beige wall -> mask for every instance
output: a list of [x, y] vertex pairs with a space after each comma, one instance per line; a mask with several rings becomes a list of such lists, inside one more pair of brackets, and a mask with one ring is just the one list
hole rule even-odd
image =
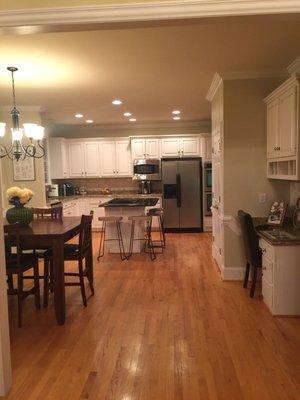
[[[289, 200], [289, 182], [268, 180], [266, 166], [266, 108], [262, 99], [282, 82], [278, 79], [258, 79], [254, 80], [224, 81], [224, 214], [236, 215], [238, 209], [242, 207], [254, 215], [261, 216], [266, 215], [272, 201], [276, 199]], [[267, 193], [267, 202], [260, 205], [258, 198], [258, 193]]]
[[127, 126], [100, 126], [92, 127], [70, 126], [49, 127], [50, 136], [70, 138], [79, 138], [84, 137], [88, 138], [99, 137], [126, 137], [130, 136], [153, 135], [194, 135], [202, 133], [209, 133], [211, 130], [210, 121], [205, 121], [204, 123], [186, 124], [171, 124], [151, 125]]
[[[266, 216], [272, 202], [279, 199], [289, 202], [290, 194], [290, 182], [268, 180], [266, 174], [266, 109], [262, 99], [281, 83], [282, 79], [254, 79], [250, 80], [236, 80], [224, 81], [218, 90], [212, 102], [212, 131], [221, 121], [223, 125], [223, 150], [224, 164], [222, 173], [223, 177], [223, 215], [236, 217], [238, 209], [243, 209], [249, 212], [254, 216]], [[227, 279], [242, 279], [245, 262], [241, 237], [238, 233], [238, 229], [233, 229], [234, 224], [225, 224], [221, 230], [222, 241], [224, 247], [222, 265], [224, 269], [223, 276]], [[267, 197], [266, 203], [259, 203], [258, 197], [259, 193], [266, 193]]]
[[[35, 169], [36, 181], [27, 181], [17, 182], [13, 180], [13, 174], [12, 161], [6, 157], [1, 160], [2, 176], [2, 186], [3, 203], [4, 208], [8, 208], [8, 203], [5, 194], [6, 190], [11, 186], [16, 186], [25, 187], [29, 188], [34, 191], [35, 195], [29, 204], [32, 206], [44, 206], [46, 202], [45, 195], [44, 165], [43, 159], [35, 159]], [[22, 111], [20, 118], [20, 123], [31, 122], [41, 124], [40, 114], [36, 111]], [[7, 122], [6, 131], [6, 144], [8, 144], [11, 137], [10, 134], [11, 120], [9, 111], [0, 111], [0, 122]]]

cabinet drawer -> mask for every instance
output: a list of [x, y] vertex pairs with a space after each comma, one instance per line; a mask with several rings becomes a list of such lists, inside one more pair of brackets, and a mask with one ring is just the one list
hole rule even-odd
[[268, 283], [273, 284], [273, 263], [267, 256], [263, 255], [262, 262], [262, 269], [263, 277]]
[[270, 261], [274, 262], [274, 250], [273, 246], [269, 245], [265, 240], [261, 239], [260, 238], [259, 245], [262, 251], [264, 257], [267, 257]]
[[270, 310], [272, 313], [273, 303], [273, 286], [268, 283], [263, 276], [262, 283], [262, 290], [263, 300], [267, 306]]

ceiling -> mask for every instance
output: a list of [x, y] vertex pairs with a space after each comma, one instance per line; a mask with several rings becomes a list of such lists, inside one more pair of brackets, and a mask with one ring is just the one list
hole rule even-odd
[[[11, 103], [10, 75], [6, 69], [8, 65], [17, 65], [20, 69], [16, 76], [16, 91], [18, 104], [42, 106], [45, 124], [83, 124], [83, 120], [74, 118], [74, 113], [82, 113], [86, 119], [92, 119], [95, 124], [114, 124], [127, 123], [127, 119], [123, 116], [123, 112], [131, 111], [139, 123], [171, 122], [171, 110], [181, 109], [183, 121], [197, 121], [210, 118], [210, 106], [205, 97], [213, 76], [214, 72], [255, 71], [259, 73], [283, 69], [299, 55], [300, 31], [300, 14], [289, 16], [272, 16], [203, 19], [197, 21], [176, 23], [143, 27], [139, 25], [133, 28], [92, 30], [73, 32], [42, 33], [33, 35], [8, 35], [0, 37], [0, 105], [7, 105]], [[110, 103], [115, 97], [123, 100], [122, 106], [114, 106]]]

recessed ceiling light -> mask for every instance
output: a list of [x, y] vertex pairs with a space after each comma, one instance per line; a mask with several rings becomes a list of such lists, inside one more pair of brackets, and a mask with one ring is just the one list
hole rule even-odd
[[85, 123], [92, 124], [94, 121], [90, 119], [89, 119], [85, 121], [87, 122]]
[[82, 118], [83, 116], [83, 114], [79, 113], [75, 114], [75, 117], [78, 118]]
[[176, 115], [178, 115], [182, 112], [179, 110], [175, 110], [171, 112], [173, 113], [171, 114]]
[[126, 117], [130, 117], [133, 115], [129, 112], [125, 112], [123, 115]]
[[132, 122], [136, 122], [136, 118], [130, 118], [129, 121]]
[[179, 116], [175, 116], [174, 115], [173, 120], [179, 120], [182, 118]]
[[119, 99], [114, 99], [112, 102], [112, 104], [117, 105], [121, 105], [122, 103], [123, 102]]

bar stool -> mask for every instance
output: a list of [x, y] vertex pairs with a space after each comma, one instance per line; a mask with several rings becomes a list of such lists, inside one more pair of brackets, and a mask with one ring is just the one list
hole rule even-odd
[[164, 229], [163, 216], [163, 208], [153, 208], [148, 211], [147, 215], [152, 217], [151, 218], [151, 235], [152, 233], [152, 222], [154, 217], [156, 217], [158, 221], [159, 232], [160, 238], [159, 240], [152, 240], [153, 244], [153, 247], [156, 248], [160, 249], [162, 253], [166, 245], [166, 241]]
[[[156, 256], [154, 250], [151, 234], [151, 217], [147, 215], [142, 215], [138, 216], [129, 216], [128, 219], [131, 223], [131, 230], [130, 241], [128, 259], [132, 256], [133, 250], [133, 245], [134, 241], [144, 241], [144, 245], [143, 248], [144, 252], [150, 255], [150, 257], [151, 261], [155, 260]], [[146, 226], [146, 230], [145, 237], [143, 238], [135, 238], [135, 226], [136, 222], [144, 222]]]
[[[102, 224], [100, 240], [98, 255], [97, 260], [99, 261], [100, 258], [104, 256], [105, 248], [105, 242], [112, 241], [118, 241], [119, 247], [119, 252], [122, 262], [126, 259], [128, 259], [125, 253], [123, 240], [122, 235], [120, 222], [121, 222], [123, 218], [121, 215], [120, 217], [116, 216], [108, 216], [106, 217], [99, 217], [98, 220], [103, 223]], [[117, 232], [117, 238], [106, 238], [106, 229], [107, 223], [115, 223]]]

